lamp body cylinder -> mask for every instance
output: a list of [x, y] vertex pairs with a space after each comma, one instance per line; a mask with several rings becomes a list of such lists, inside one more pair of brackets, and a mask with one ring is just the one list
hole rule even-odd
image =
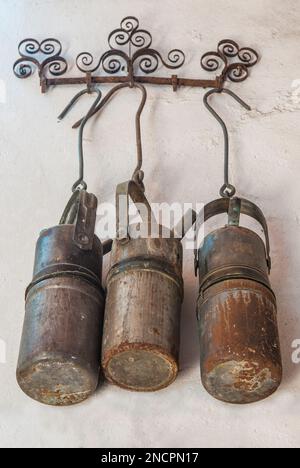
[[42, 231], [37, 243], [33, 280], [26, 292], [26, 309], [17, 370], [17, 379], [20, 386], [27, 395], [43, 403], [51, 405], [69, 405], [81, 402], [95, 391], [99, 379], [102, 326], [104, 310], [104, 293], [101, 286], [102, 268], [102, 244], [95, 235], [92, 250], [81, 250], [73, 241], [74, 225], [61, 225]]
[[263, 399], [274, 393], [281, 383], [282, 369], [277, 319], [276, 300], [269, 281], [265, 247], [259, 236], [252, 231], [239, 226], [227, 226], [208, 235], [199, 251], [198, 264], [200, 279], [200, 291], [197, 308], [197, 313], [199, 326], [202, 382], [207, 391], [216, 398], [226, 402], [240, 404], [255, 402]]
[[124, 241], [114, 240], [111, 256], [111, 266], [107, 280], [107, 295], [104, 326], [102, 357], [102, 364], [106, 378], [111, 382], [123, 388], [135, 391], [155, 391], [170, 385], [176, 377], [178, 372], [178, 363], [181, 305], [183, 297], [182, 262], [182, 245], [178, 239], [152, 238], [142, 238], [138, 239], [128, 239]]

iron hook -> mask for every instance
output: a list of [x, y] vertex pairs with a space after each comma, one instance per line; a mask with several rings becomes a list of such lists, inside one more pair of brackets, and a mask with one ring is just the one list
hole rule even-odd
[[[131, 83], [123, 83], [116, 86], [110, 90], [107, 94], [101, 101], [94, 109], [91, 113], [89, 117], [91, 117], [101, 111], [115, 93], [120, 90], [126, 88], [138, 88], [142, 93], [142, 99], [136, 114], [135, 120], [136, 136], [137, 158], [137, 165], [132, 176], [132, 179], [141, 189], [144, 193], [145, 190], [143, 182], [144, 174], [142, 170], [143, 156], [142, 142], [141, 131], [141, 115], [145, 106], [147, 98], [147, 92], [145, 88], [142, 84], [129, 82]], [[73, 128], [77, 128], [77, 127], [82, 125], [83, 119], [81, 119], [73, 125]]]
[[96, 108], [100, 102], [102, 97], [102, 93], [99, 88], [92, 88], [88, 87], [88, 88], [76, 94], [69, 103], [59, 116], [58, 119], [60, 121], [68, 114], [71, 109], [83, 95], [88, 94], [95, 93], [98, 95], [86, 115], [81, 121], [79, 129], [78, 142], [79, 168], [79, 177], [77, 181], [73, 184], [72, 191], [75, 192], [78, 190], [87, 190], [87, 185], [84, 179], [84, 166], [83, 143], [83, 132], [86, 124], [92, 115]]
[[208, 99], [211, 95], [225, 93], [229, 95], [237, 101], [241, 106], [250, 111], [251, 107], [241, 99], [241, 98], [231, 91], [223, 88], [216, 88], [207, 92], [204, 96], [203, 101], [205, 106], [208, 110], [219, 123], [222, 128], [224, 136], [224, 183], [220, 190], [221, 197], [226, 198], [231, 198], [236, 194], [236, 189], [233, 185], [229, 183], [229, 135], [227, 127], [223, 120], [211, 106], [208, 102]]

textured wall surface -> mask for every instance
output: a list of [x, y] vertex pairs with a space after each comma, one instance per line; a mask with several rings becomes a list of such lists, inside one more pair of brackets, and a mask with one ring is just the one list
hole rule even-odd
[[[300, 138], [300, 83], [299, 40], [300, 4], [298, 0], [254, 0], [250, 2], [238, 0], [152, 0], [0, 0], [0, 70], [1, 88], [0, 121], [1, 238], [0, 247], [0, 339], [6, 343], [6, 363], [0, 363], [0, 446], [69, 447], [203, 447], [295, 447], [300, 445], [300, 365], [292, 364], [292, 341], [300, 337], [299, 281], [300, 277], [300, 214], [299, 210]], [[227, 96], [215, 97], [216, 107], [228, 122], [231, 133], [231, 173], [240, 195], [260, 204], [269, 222], [272, 247], [273, 268], [271, 280], [278, 299], [279, 319], [284, 365], [284, 381], [279, 391], [266, 401], [247, 407], [230, 406], [213, 400], [200, 385], [197, 329], [195, 318], [197, 282], [194, 276], [192, 251], [184, 252], [185, 299], [182, 317], [181, 370], [177, 380], [170, 388], [154, 394], [133, 394], [108, 385], [101, 387], [93, 397], [79, 406], [60, 409], [43, 406], [27, 398], [19, 389], [15, 380], [15, 370], [24, 311], [24, 290], [31, 279], [35, 242], [40, 229], [56, 224], [77, 173], [76, 134], [70, 123], [86, 109], [87, 101], [81, 103], [64, 122], [57, 124], [57, 116], [78, 88], [70, 87], [52, 89], [45, 95], [40, 95], [37, 74], [26, 81], [17, 80], [12, 73], [12, 63], [17, 57], [17, 43], [25, 37], [57, 37], [62, 41], [66, 56], [72, 60], [82, 50], [97, 52], [106, 50], [106, 37], [125, 15], [138, 15], [143, 27], [152, 31], [155, 45], [164, 53], [179, 46], [187, 52], [187, 63], [182, 72], [185, 76], [210, 76], [198, 67], [201, 54], [214, 49], [219, 39], [230, 38], [257, 49], [262, 57], [246, 83], [229, 85], [253, 108], [248, 113]], [[171, 89], [148, 87], [149, 98], [142, 122], [147, 193], [152, 202], [207, 202], [217, 197], [222, 180], [222, 133], [202, 104], [203, 90], [181, 89], [175, 95]], [[99, 119], [88, 126], [85, 136], [89, 187], [102, 201], [114, 201], [114, 185], [129, 178], [135, 163], [133, 115], [139, 99], [138, 92], [128, 91], [115, 98]]]

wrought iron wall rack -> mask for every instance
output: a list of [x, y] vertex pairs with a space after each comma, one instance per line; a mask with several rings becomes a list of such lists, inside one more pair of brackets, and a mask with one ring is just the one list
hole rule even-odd
[[205, 88], [223, 88], [226, 81], [239, 82], [246, 80], [249, 75], [249, 69], [257, 63], [259, 58], [258, 54], [254, 49], [247, 47], [241, 48], [235, 41], [227, 39], [220, 41], [216, 50], [205, 53], [201, 59], [201, 67], [208, 72], [220, 72], [213, 80], [201, 79], [181, 78], [176, 74], [166, 77], [152, 76], [161, 65], [170, 70], [178, 70], [184, 65], [186, 56], [181, 49], [172, 49], [166, 58], [158, 51], [152, 47], [152, 35], [146, 30], [141, 28], [137, 18], [130, 16], [122, 20], [119, 28], [111, 32], [108, 38], [109, 49], [97, 58], [88, 52], [81, 52], [76, 59], [76, 67], [83, 75], [74, 77], [65, 76], [69, 68], [68, 61], [62, 55], [62, 45], [58, 39], [50, 38], [40, 41], [31, 38], [21, 41], [18, 48], [20, 56], [14, 64], [13, 68], [15, 75], [19, 78], [28, 78], [37, 68], [42, 93], [46, 92], [50, 86], [83, 84], [90, 87], [94, 84], [141, 83], [143, 84], [171, 86], [174, 91], [183, 86]]

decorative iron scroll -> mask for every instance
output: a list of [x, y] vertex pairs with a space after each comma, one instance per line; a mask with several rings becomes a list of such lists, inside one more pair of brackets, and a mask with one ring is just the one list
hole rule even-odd
[[146, 30], [141, 28], [137, 18], [130, 16], [122, 20], [120, 27], [112, 31], [108, 37], [108, 50], [96, 59], [90, 52], [81, 52], [76, 59], [76, 66], [84, 75], [80, 77], [61, 77], [68, 71], [68, 63], [62, 56], [62, 45], [57, 39], [49, 38], [40, 42], [35, 39], [26, 39], [21, 42], [18, 49], [20, 57], [15, 63], [13, 68], [15, 75], [19, 78], [28, 78], [37, 68], [40, 78], [42, 93], [50, 86], [64, 84], [85, 84], [89, 86], [93, 83], [139, 82], [144, 84], [171, 85], [175, 91], [181, 86], [187, 86], [207, 88], [223, 88], [226, 80], [237, 82], [243, 81], [249, 76], [249, 68], [254, 66], [258, 60], [258, 53], [253, 48], [240, 48], [238, 44], [231, 40], [224, 40], [218, 43], [217, 51], [208, 52], [201, 57], [201, 65], [204, 70], [211, 72], [221, 71], [221, 73], [212, 80], [181, 78], [174, 74], [170, 77], [148, 76], [155, 72], [161, 65], [170, 70], [177, 70], [185, 64], [185, 53], [179, 49], [172, 49], [166, 58], [152, 46], [152, 35]]
[[231, 40], [223, 40], [220, 41], [216, 52], [209, 52], [203, 55], [201, 59], [201, 67], [207, 71], [214, 72], [222, 68], [222, 78], [224, 82], [227, 78], [228, 79], [234, 82], [241, 82], [247, 79], [249, 72], [249, 68], [254, 66], [258, 61], [259, 57], [256, 51], [251, 48], [240, 48], [238, 44]]
[[38, 70], [41, 77], [47, 69], [52, 76], [61, 76], [67, 71], [68, 67], [67, 61], [61, 56], [62, 46], [60, 42], [56, 39], [50, 38], [46, 39], [41, 42], [31, 38], [29, 38], [20, 42], [18, 49], [20, 57], [15, 63], [13, 68], [15, 75], [19, 78], [27, 78], [32, 75], [35, 66]]
[[123, 70], [129, 73], [130, 69], [137, 69], [134, 71], [139, 71], [145, 74], [150, 74], [154, 72], [158, 69], [160, 63], [169, 69], [178, 69], [185, 63], [185, 54], [180, 49], [175, 49], [169, 52], [167, 60], [165, 60], [159, 52], [151, 47], [152, 43], [152, 35], [148, 31], [141, 29], [137, 18], [133, 17], [127, 17], [121, 21], [120, 27], [111, 32], [108, 38], [108, 44], [111, 49], [104, 53], [96, 63], [92, 54], [88, 52], [83, 52], [77, 56], [76, 63], [79, 70], [86, 73], [93, 73], [102, 67], [103, 71], [109, 74], [116, 74]]

